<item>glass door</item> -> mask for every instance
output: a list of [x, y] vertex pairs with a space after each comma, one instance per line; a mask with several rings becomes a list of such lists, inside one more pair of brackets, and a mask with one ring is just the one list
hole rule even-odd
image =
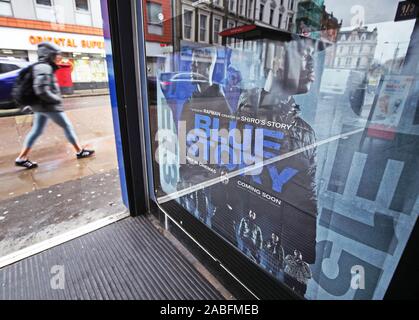
[[[138, 26], [140, 43], [139, 52], [146, 54], [139, 61], [147, 76], [144, 112], [148, 129], [150, 190], [152, 201], [258, 297], [273, 297], [277, 289], [305, 299], [383, 299], [416, 223], [418, 212], [419, 118], [418, 99], [419, 87], [417, 7], [410, 1], [359, 1], [355, 3], [332, 0], [289, 2], [278, 1], [186, 1], [143, 0], [135, 3], [143, 25]], [[287, 23], [281, 23], [281, 17], [287, 17]]]

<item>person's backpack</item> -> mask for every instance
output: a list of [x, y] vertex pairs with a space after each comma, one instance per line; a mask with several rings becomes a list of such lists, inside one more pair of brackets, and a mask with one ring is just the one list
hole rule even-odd
[[15, 81], [14, 86], [12, 90], [12, 96], [15, 101], [19, 105], [23, 108], [30, 106], [40, 101], [35, 93], [33, 87], [33, 66], [39, 63], [35, 63], [31, 65], [24, 68], [20, 71], [16, 80]]

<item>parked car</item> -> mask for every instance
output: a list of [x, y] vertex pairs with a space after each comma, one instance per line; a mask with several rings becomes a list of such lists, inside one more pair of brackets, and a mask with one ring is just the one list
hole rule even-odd
[[160, 83], [161, 87], [166, 99], [184, 99], [189, 98], [196, 88], [196, 83], [205, 83], [209, 80], [197, 73], [183, 72], [168, 72], [160, 74]]
[[169, 106], [172, 110], [175, 122], [179, 120], [185, 103], [187, 99], [189, 99], [196, 90], [197, 83], [208, 83], [208, 79], [201, 75], [197, 73], [185, 72], [167, 72], [162, 74], [161, 72], [159, 82], [163, 94]]
[[0, 58], [0, 109], [9, 109], [16, 108], [16, 105], [11, 95], [13, 86], [18, 75], [21, 69], [29, 65], [30, 63], [24, 60], [15, 59], [7, 58]]

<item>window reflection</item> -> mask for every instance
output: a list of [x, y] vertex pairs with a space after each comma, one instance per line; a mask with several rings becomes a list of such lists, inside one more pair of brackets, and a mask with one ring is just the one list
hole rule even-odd
[[[158, 202], [176, 201], [196, 218], [239, 249], [248, 258], [300, 295], [310, 299], [378, 299], [383, 297], [415, 223], [418, 212], [418, 111], [418, 72], [415, 18], [394, 22], [398, 4], [391, 1], [362, 1], [358, 3], [323, 0], [297, 2], [276, 0], [193, 2], [179, 0], [162, 4], [183, 13], [164, 22], [173, 27], [171, 42], [170, 49], [161, 49], [162, 67], [154, 73], [156, 80], [154, 125], [155, 139], [155, 182]], [[153, 39], [146, 39], [149, 49]]]

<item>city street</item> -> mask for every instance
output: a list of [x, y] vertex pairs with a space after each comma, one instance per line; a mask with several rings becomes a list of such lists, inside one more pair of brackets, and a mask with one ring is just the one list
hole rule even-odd
[[30, 157], [34, 161], [39, 162], [39, 168], [30, 171], [14, 166], [14, 160], [18, 154], [26, 135], [30, 131], [32, 122], [32, 115], [13, 116], [0, 118], [0, 201], [63, 182], [115, 169], [117, 164], [113, 128], [109, 96], [93, 96], [95, 97], [71, 98], [65, 99], [65, 109], [69, 118], [73, 123], [76, 132], [81, 142], [96, 150], [96, 155], [90, 159], [77, 160], [75, 156], [74, 151], [65, 138], [61, 128], [50, 121], [44, 133], [36, 144]]
[[30, 156], [31, 160], [38, 162], [39, 167], [32, 170], [15, 167], [14, 161], [32, 124], [32, 115], [11, 116], [0, 118], [0, 258], [17, 251], [59, 235], [105, 217], [120, 213], [126, 210], [122, 203], [118, 171], [112, 119], [109, 96], [100, 96], [65, 99], [65, 108], [69, 117], [82, 144], [97, 150], [93, 158], [77, 160], [71, 145], [66, 140], [61, 128], [50, 121]]

